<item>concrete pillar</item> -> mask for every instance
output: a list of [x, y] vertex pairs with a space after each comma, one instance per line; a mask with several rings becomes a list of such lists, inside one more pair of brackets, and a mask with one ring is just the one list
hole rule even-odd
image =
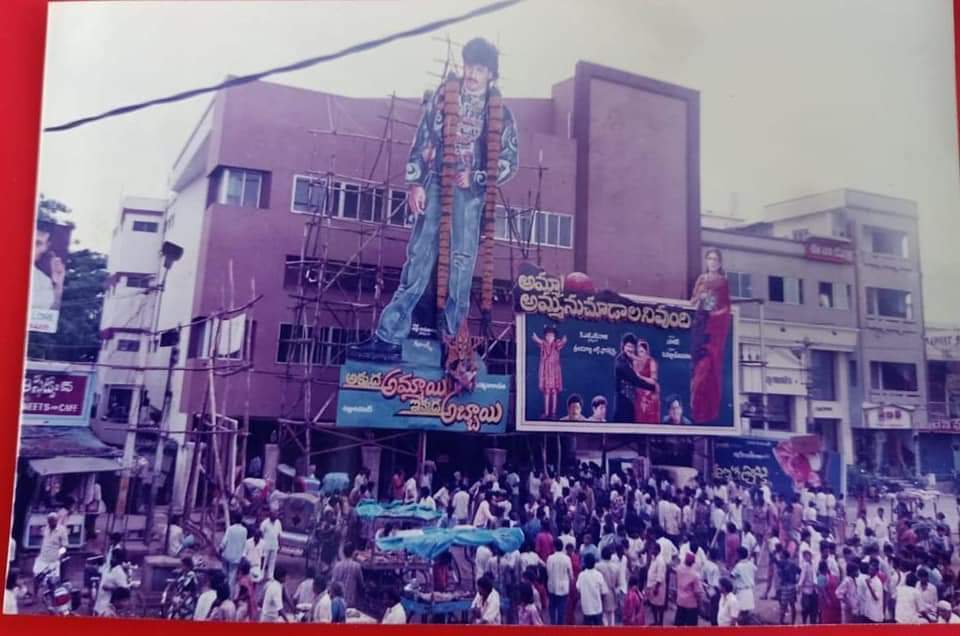
[[276, 444], [266, 444], [264, 449], [263, 472], [263, 478], [271, 480], [275, 485], [277, 478], [277, 470], [279, 462], [279, 446]]
[[381, 447], [373, 445], [365, 445], [361, 447], [361, 462], [363, 467], [369, 469], [370, 473], [370, 483], [373, 489], [373, 496], [379, 499], [380, 487], [379, 479], [380, 469], [380, 463], [382, 451]]
[[183, 510], [189, 479], [189, 474], [193, 450], [194, 446], [194, 442], [187, 442], [179, 444], [175, 460], [173, 488], [171, 496], [170, 507], [172, 509]]

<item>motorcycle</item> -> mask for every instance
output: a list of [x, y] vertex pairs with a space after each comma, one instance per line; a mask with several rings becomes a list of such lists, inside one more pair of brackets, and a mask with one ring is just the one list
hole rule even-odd
[[198, 559], [194, 569], [179, 573], [178, 577], [167, 579], [161, 598], [161, 617], [169, 619], [177, 618], [182, 619], [192, 619], [194, 614], [199, 593], [199, 583], [196, 570], [203, 567], [202, 561]]
[[80, 606], [80, 590], [76, 590], [70, 581], [62, 580], [62, 573], [65, 563], [71, 558], [66, 555], [66, 548], [62, 546], [58, 552], [58, 564], [49, 566], [35, 576], [35, 586], [39, 591], [41, 600], [47, 612], [54, 615], [65, 616], [74, 614]]

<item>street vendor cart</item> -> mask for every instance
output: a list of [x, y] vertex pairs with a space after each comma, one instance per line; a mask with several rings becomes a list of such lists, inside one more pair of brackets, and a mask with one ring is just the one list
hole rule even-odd
[[[496, 545], [502, 553], [507, 554], [519, 549], [524, 540], [523, 532], [518, 528], [505, 528], [489, 530], [464, 525], [449, 529], [429, 528], [400, 532], [393, 536], [377, 538], [377, 549], [387, 552], [398, 552], [433, 563], [439, 557], [455, 546], [466, 547], [477, 547], [481, 545]], [[416, 579], [405, 585], [401, 595], [401, 601], [408, 616], [418, 615], [420, 622], [429, 622], [435, 617], [459, 616], [462, 622], [468, 622], [466, 616], [473, 602], [474, 594], [473, 589], [437, 590], [433, 589], [433, 577], [427, 577], [425, 584]], [[509, 595], [500, 589], [501, 611], [509, 611]]]
[[398, 502], [383, 504], [370, 500], [359, 502], [356, 512], [361, 524], [360, 532], [366, 547], [355, 552], [355, 558], [364, 570], [364, 578], [370, 585], [370, 592], [377, 600], [387, 588], [399, 589], [412, 581], [419, 581], [422, 586], [430, 577], [431, 564], [429, 560], [395, 551], [385, 551], [378, 548], [375, 538], [379, 536], [392, 536], [436, 525], [442, 515], [434, 509], [414, 504], [405, 504]]

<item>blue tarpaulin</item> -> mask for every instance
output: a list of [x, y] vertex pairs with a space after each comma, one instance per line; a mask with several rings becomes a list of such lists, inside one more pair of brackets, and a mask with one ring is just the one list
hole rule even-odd
[[355, 511], [359, 517], [368, 519], [376, 518], [416, 519], [422, 521], [434, 521], [440, 519], [442, 514], [437, 510], [416, 504], [406, 504], [398, 502], [383, 504], [371, 500], [367, 500], [358, 504]]
[[342, 493], [348, 491], [350, 486], [350, 481], [349, 476], [345, 473], [328, 473], [323, 477], [322, 488], [323, 495], [332, 495]]
[[425, 559], [432, 560], [453, 546], [467, 546], [496, 545], [505, 554], [519, 549], [525, 538], [520, 528], [503, 528], [492, 530], [464, 527], [458, 527], [449, 529], [425, 528], [422, 532], [405, 534], [401, 536], [382, 537], [377, 539], [377, 547], [384, 551], [397, 551], [404, 550]]

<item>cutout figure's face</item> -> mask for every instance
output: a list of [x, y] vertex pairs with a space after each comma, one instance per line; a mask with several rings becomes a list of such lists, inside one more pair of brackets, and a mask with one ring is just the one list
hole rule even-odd
[[464, 86], [467, 91], [473, 93], [480, 93], [485, 91], [491, 79], [491, 72], [486, 66], [473, 64], [464, 65]]

